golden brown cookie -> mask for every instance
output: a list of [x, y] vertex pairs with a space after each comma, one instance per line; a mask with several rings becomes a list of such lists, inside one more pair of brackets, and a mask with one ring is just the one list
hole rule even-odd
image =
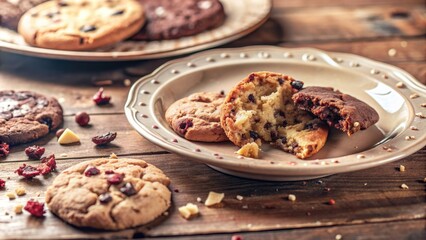
[[144, 9], [136, 0], [99, 0], [95, 1], [79, 0], [58, 0], [43, 3], [31, 9], [24, 14], [19, 22], [18, 31], [24, 38], [28, 44], [40, 47], [47, 48], [65, 50], [84, 50], [91, 49], [115, 43], [125, 39], [137, 32], [143, 26], [144, 20]]
[[292, 95], [303, 87], [303, 83], [283, 74], [268, 72], [256, 72], [251, 74], [236, 85], [227, 95], [221, 113], [221, 124], [228, 138], [236, 145], [240, 147], [251, 142], [255, 142], [261, 147], [262, 141], [271, 143], [279, 147], [285, 151], [294, 154], [299, 158], [303, 159], [311, 156], [319, 151], [324, 145], [326, 141], [328, 133], [328, 129], [326, 125], [306, 111], [300, 110], [295, 107], [292, 99]]
[[205, 142], [219, 142], [228, 140], [220, 124], [220, 110], [225, 97], [224, 94], [207, 92], [202, 92], [200, 93], [195, 93], [189, 96], [179, 100], [172, 104], [167, 110], [165, 116], [167, 121], [172, 129], [181, 136], [189, 140]]
[[167, 187], [170, 182], [169, 178], [158, 168], [139, 159], [102, 159], [104, 158], [80, 163], [65, 170], [58, 175], [46, 192], [46, 202], [50, 211], [72, 225], [83, 227], [90, 227], [99, 229], [116, 230], [134, 227], [150, 222], [162, 214], [171, 206], [171, 193]]

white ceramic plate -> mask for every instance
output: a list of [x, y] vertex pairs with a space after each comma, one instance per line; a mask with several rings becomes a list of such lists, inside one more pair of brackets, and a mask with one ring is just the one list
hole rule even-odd
[[34, 47], [27, 45], [19, 34], [13, 31], [0, 27], [0, 50], [13, 52], [21, 54], [48, 58], [61, 59], [91, 61], [108, 61], [131, 60], [161, 58], [184, 54], [221, 45], [239, 38], [253, 31], [263, 24], [268, 18], [272, 7], [271, 0], [246, 0], [242, 1], [228, 0], [222, 0], [227, 17], [223, 25], [219, 27], [193, 36], [180, 38], [175, 40], [151, 41], [126, 41], [120, 42], [114, 45], [98, 49], [94, 51], [68, 51], [47, 49]]
[[[147, 139], [164, 148], [193, 160], [205, 163], [218, 170], [232, 175], [263, 180], [297, 180], [317, 178], [322, 176], [374, 167], [403, 158], [421, 149], [426, 143], [426, 119], [420, 117], [420, 114], [426, 115], [426, 108], [421, 106], [426, 100], [426, 88], [406, 72], [398, 68], [351, 54], [335, 53], [306, 48], [290, 49], [268, 46], [255, 46], [243, 48], [210, 50], [164, 64], [151, 74], [137, 81], [131, 88], [125, 108], [126, 116], [134, 128]], [[194, 92], [230, 90], [239, 81], [252, 72], [261, 70], [285, 73], [305, 82], [305, 86], [330, 86], [361, 99], [376, 109], [380, 116], [379, 123], [350, 137], [336, 130], [331, 131], [326, 146], [309, 160], [301, 160], [292, 155], [264, 145], [261, 159], [244, 158], [240, 159], [234, 152], [239, 149], [231, 143], [204, 143], [192, 142], [180, 137], [171, 130], [164, 118], [165, 111], [173, 102]], [[399, 88], [395, 85], [400, 81], [405, 87]], [[419, 96], [413, 98], [414, 92]]]

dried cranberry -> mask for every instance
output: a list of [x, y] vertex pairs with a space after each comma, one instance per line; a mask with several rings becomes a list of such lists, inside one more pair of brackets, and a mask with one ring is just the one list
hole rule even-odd
[[85, 171], [85, 173], [84, 171], [85, 176], [89, 177], [94, 176], [100, 174], [100, 170], [97, 168], [93, 166], [89, 166]]
[[30, 179], [38, 175], [40, 175], [40, 170], [34, 167], [29, 165], [24, 164], [18, 168], [15, 172], [16, 173], [20, 176], [22, 176], [28, 179]]
[[120, 191], [121, 192], [126, 195], [129, 196], [133, 195], [137, 193], [136, 190], [131, 183], [128, 182], [126, 183], [119, 189]]
[[293, 88], [299, 90], [303, 88], [304, 83], [301, 81], [295, 80], [291, 82], [292, 89]]
[[117, 133], [115, 132], [108, 132], [108, 133], [101, 135], [96, 136], [92, 138], [92, 142], [93, 142], [97, 145], [104, 145], [109, 143], [113, 141], [116, 137]]
[[56, 131], [56, 137], [58, 138], [62, 135], [65, 130], [66, 129], [62, 129], [62, 128]]
[[55, 169], [56, 169], [56, 162], [55, 157], [53, 154], [49, 156], [41, 159], [41, 163], [37, 168], [37, 170], [41, 173], [39, 174], [45, 175], [49, 174], [51, 172]]
[[26, 206], [23, 208], [27, 211], [32, 215], [36, 217], [43, 217], [43, 216], [45, 212], [44, 207], [44, 203], [41, 203], [32, 199], [31, 198], [28, 202], [27, 200]]
[[188, 128], [192, 127], [193, 125], [193, 123], [191, 119], [188, 119], [186, 118], [182, 120], [179, 124], [179, 133], [183, 135], [186, 134]]
[[248, 96], [248, 100], [253, 103], [256, 103], [256, 100], [253, 94], [249, 94]]
[[46, 148], [35, 145], [34, 146], [30, 146], [25, 149], [25, 154], [31, 159], [36, 159], [36, 160], [40, 159], [43, 154], [44, 154]]
[[278, 78], [278, 81], [281, 86], [284, 82], [285, 81], [281, 78]]
[[243, 240], [243, 237], [239, 235], [233, 235], [231, 239], [232, 240]]
[[97, 105], [101, 105], [108, 104], [110, 102], [111, 98], [110, 96], [104, 96], [103, 91], [104, 93], [104, 89], [102, 88], [100, 88], [98, 92], [93, 96], [93, 100]]
[[109, 193], [105, 193], [100, 195], [99, 196], [98, 198], [100, 202], [104, 204], [110, 202], [112, 199], [111, 195]]
[[0, 143], [0, 157], [5, 157], [10, 153], [9, 149], [9, 145], [6, 143]]
[[5, 184], [6, 182], [4, 180], [0, 179], [0, 189], [4, 189], [5, 188]]
[[81, 126], [87, 126], [90, 120], [90, 115], [85, 112], [80, 112], [75, 115], [75, 119], [76, 123], [80, 125]]
[[259, 134], [254, 131], [250, 131], [249, 133], [251, 138], [254, 138], [252, 139], [256, 140], [261, 137], [259, 135]]
[[115, 172], [112, 170], [107, 170], [106, 169], [105, 174], [113, 174]]
[[116, 173], [112, 174], [111, 174], [107, 176], [107, 182], [110, 184], [114, 184], [114, 185], [118, 184], [122, 182], [124, 178], [124, 174]]
[[255, 76], [255, 74], [253, 73], [249, 75], [249, 80], [252, 81], [254, 80]]

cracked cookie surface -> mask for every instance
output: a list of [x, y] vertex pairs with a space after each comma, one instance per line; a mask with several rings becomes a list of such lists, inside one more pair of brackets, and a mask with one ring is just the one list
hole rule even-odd
[[261, 146], [262, 142], [268, 142], [279, 147], [283, 150], [293, 154], [302, 159], [309, 157], [318, 152], [324, 145], [326, 141], [328, 133], [327, 126], [307, 112], [296, 108], [291, 96], [303, 87], [303, 83], [283, 74], [268, 72], [256, 72], [251, 74], [236, 85], [227, 95], [221, 111], [221, 124], [228, 138], [236, 145], [240, 147], [248, 143], [253, 142]]
[[28, 44], [40, 47], [47, 48], [65, 50], [81, 50], [92, 49], [117, 42], [129, 37], [135, 33], [143, 26], [144, 20], [144, 10], [142, 6], [134, 0], [99, 0], [95, 1], [79, 0], [55, 0], [40, 4], [26, 12], [22, 17], [19, 23], [18, 30]]
[[47, 97], [37, 93], [28, 91], [11, 91], [0, 91], [0, 142], [5, 142], [12, 145], [29, 142], [47, 135], [49, 131], [57, 129], [63, 123], [63, 112], [61, 106], [55, 98]]
[[223, 94], [208, 92], [193, 93], [189, 96], [179, 100], [172, 104], [167, 110], [165, 116], [167, 121], [173, 130], [179, 135], [189, 140], [205, 142], [220, 142], [228, 140], [220, 124], [220, 110], [225, 97]]
[[167, 186], [171, 183], [169, 179], [159, 168], [138, 159], [131, 159], [121, 158], [119, 159], [97, 159], [80, 163], [65, 170], [58, 175], [46, 192], [46, 202], [49, 210], [67, 222], [76, 226], [110, 230], [118, 230], [145, 224], [152, 221], [168, 209], [171, 203], [171, 193]]
[[378, 122], [379, 116], [375, 110], [367, 104], [360, 100], [347, 94], [345, 94], [328, 87], [306, 87], [294, 95], [293, 98], [297, 107], [311, 112], [322, 120], [326, 121], [330, 126], [341, 130], [349, 135], [351, 135], [361, 130], [364, 130]]

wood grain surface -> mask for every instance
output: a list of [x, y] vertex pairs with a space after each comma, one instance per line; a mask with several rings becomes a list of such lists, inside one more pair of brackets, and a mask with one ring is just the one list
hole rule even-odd
[[[165, 62], [174, 58], [140, 61], [109, 63], [79, 62], [41, 59], [0, 52], [0, 89], [31, 90], [57, 97], [66, 112], [64, 126], [73, 130], [81, 137], [81, 144], [60, 147], [53, 133], [35, 142], [12, 147], [10, 156], [0, 160], [0, 179], [6, 179], [7, 190], [0, 190], [0, 239], [76, 239], [145, 237], [149, 239], [229, 239], [236, 234], [248, 239], [426, 239], [426, 211], [426, 148], [397, 162], [366, 170], [336, 175], [309, 181], [283, 182], [270, 182], [250, 180], [224, 175], [204, 165], [170, 153], [144, 139], [127, 122], [123, 109], [131, 83], [152, 71]], [[271, 17], [261, 28], [249, 35], [224, 46], [229, 47], [268, 44], [286, 47], [312, 47], [328, 51], [352, 53], [397, 66], [407, 71], [426, 85], [426, 9], [424, 1], [414, 0], [340, 1], [326, 0], [275, 0]], [[143, 159], [161, 168], [172, 179], [173, 203], [168, 216], [164, 216], [147, 226], [117, 232], [99, 231], [72, 227], [48, 212], [43, 219], [31, 218], [28, 213], [17, 215], [13, 212], [14, 206], [33, 198], [44, 201], [44, 192], [57, 174], [68, 167], [85, 160], [108, 156], [113, 152], [120, 156]], [[36, 164], [28, 159], [23, 152], [25, 147], [34, 144], [46, 146], [46, 154], [55, 153], [58, 160], [58, 171], [46, 177], [37, 177], [30, 181], [22, 179], [13, 172], [22, 164]], [[196, 201], [197, 197], [205, 199], [209, 191], [225, 192], [224, 206], [220, 208], [208, 208]], [[105, 147], [96, 147], [90, 140], [93, 136], [114, 130], [119, 134], [113, 144]], [[190, 202], [200, 206], [201, 216], [188, 221], [179, 216], [177, 208]], [[112, 98], [112, 104], [101, 107], [94, 105], [91, 98], [101, 85]], [[91, 126], [81, 127], [74, 122], [74, 113], [85, 111], [91, 115]], [[14, 200], [9, 200], [4, 193], [12, 191], [18, 186], [25, 186], [27, 194]], [[288, 201], [288, 194], [294, 194], [298, 199], [294, 202]], [[405, 165], [406, 171], [400, 173], [398, 165]], [[328, 204], [329, 199], [335, 199], [336, 205]], [[402, 189], [400, 184], [407, 184], [410, 189]], [[236, 200], [237, 195], [243, 196], [243, 200]]]

